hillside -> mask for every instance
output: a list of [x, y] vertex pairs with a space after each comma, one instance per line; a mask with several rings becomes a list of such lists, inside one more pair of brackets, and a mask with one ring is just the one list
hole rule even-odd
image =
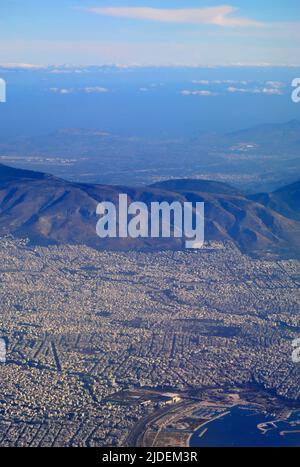
[[282, 212], [286, 206], [288, 213], [278, 212], [263, 204], [261, 199], [249, 199], [224, 185], [208, 181], [176, 182], [177, 193], [175, 189], [174, 181], [144, 188], [135, 188], [99, 185], [78, 184], [69, 182], [46, 175], [13, 169], [0, 165], [0, 235], [11, 233], [16, 236], [29, 238], [32, 242], [40, 244], [61, 244], [65, 243], [78, 244], [86, 244], [96, 248], [122, 250], [133, 249], [176, 249], [184, 247], [181, 239], [115, 239], [101, 240], [96, 236], [95, 229], [97, 220], [96, 211], [97, 202], [110, 201], [117, 203], [119, 193], [127, 193], [130, 201], [142, 201], [148, 205], [154, 201], [181, 201], [205, 201], [206, 240], [233, 240], [244, 252], [265, 256], [271, 253], [294, 257], [298, 255], [300, 244], [299, 232], [300, 222], [292, 218], [289, 211], [293, 205], [288, 194], [289, 188], [279, 190], [287, 204], [281, 204]]
[[263, 193], [250, 196], [249, 198], [264, 205], [266, 207], [270, 208], [275, 211], [291, 219], [300, 221], [300, 181], [299, 181], [289, 185], [281, 188], [271, 193]]

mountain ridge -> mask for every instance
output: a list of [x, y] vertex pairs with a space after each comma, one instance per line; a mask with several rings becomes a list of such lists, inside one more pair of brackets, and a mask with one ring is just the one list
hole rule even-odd
[[[265, 205], [260, 196], [257, 200], [236, 192], [229, 186], [227, 193], [219, 193], [227, 190], [227, 185], [211, 181], [197, 180], [197, 185], [202, 191], [197, 191], [194, 180], [189, 187], [187, 179], [179, 183], [179, 192], [162, 188], [168, 186], [165, 182], [146, 187], [135, 187], [83, 184], [65, 181], [47, 174], [24, 171], [0, 165], [0, 235], [12, 234], [18, 237], [27, 237], [35, 244], [85, 244], [94, 248], [112, 250], [145, 250], [178, 249], [184, 248], [184, 239], [99, 239], [95, 231], [97, 221], [96, 206], [100, 201], [110, 201], [118, 205], [118, 197], [120, 193], [127, 193], [130, 202], [141, 201], [149, 206], [151, 202], [173, 201], [188, 202], [205, 202], [205, 240], [232, 241], [245, 253], [262, 256], [277, 255], [297, 257], [300, 249], [299, 237], [300, 221], [290, 217]], [[288, 212], [292, 207], [287, 208], [290, 199], [285, 192], [285, 208]], [[203, 191], [205, 185], [207, 191]]]
[[260, 203], [269, 208], [291, 219], [295, 220], [300, 221], [300, 180], [291, 184], [282, 187], [278, 189], [271, 193], [261, 193], [249, 196], [248, 198]]

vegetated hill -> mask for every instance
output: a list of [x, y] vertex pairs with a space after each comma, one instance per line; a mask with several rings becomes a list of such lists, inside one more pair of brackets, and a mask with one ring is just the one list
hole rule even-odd
[[[170, 191], [159, 187], [133, 188], [113, 186], [79, 184], [68, 182], [43, 174], [29, 177], [27, 171], [17, 170], [12, 178], [9, 168], [0, 165], [0, 235], [11, 233], [16, 236], [29, 238], [32, 242], [40, 244], [85, 244], [96, 248], [122, 250], [134, 249], [138, 250], [153, 249], [178, 249], [184, 246], [183, 239], [152, 239], [148, 238], [130, 239], [101, 239], [97, 237], [95, 229], [98, 218], [96, 211], [97, 202], [111, 201], [117, 204], [119, 193], [127, 193], [130, 201], [142, 201], [148, 205], [155, 201], [205, 202], [205, 240], [229, 240], [233, 241], [245, 252], [262, 256], [276, 254], [294, 257], [300, 252], [300, 222], [286, 217], [256, 201], [239, 194], [229, 193], [220, 193], [220, 184], [199, 181], [202, 192], [194, 190], [195, 186], [184, 181], [186, 190]], [[4, 174], [9, 174], [7, 179]], [[207, 191], [202, 191], [205, 186]], [[217, 188], [215, 193], [213, 187]]]
[[271, 193], [263, 193], [249, 196], [249, 199], [251, 199], [262, 204], [267, 207], [283, 215], [288, 218], [300, 221], [300, 181], [297, 182], [281, 188]]

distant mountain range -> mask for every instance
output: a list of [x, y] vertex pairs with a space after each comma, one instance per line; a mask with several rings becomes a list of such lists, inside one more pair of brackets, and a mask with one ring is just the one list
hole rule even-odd
[[42, 173], [12, 168], [0, 164], [0, 235], [12, 234], [18, 237], [27, 237], [35, 244], [84, 244], [101, 249], [127, 250], [132, 249], [143, 250], [174, 249], [183, 248], [183, 241], [179, 239], [113, 239], [101, 240], [96, 236], [95, 229], [97, 220], [96, 209], [98, 202], [111, 201], [117, 204], [119, 193], [127, 193], [130, 201], [142, 201], [149, 205], [152, 201], [181, 201], [205, 201], [206, 240], [229, 240], [235, 242], [243, 252], [260, 256], [277, 255], [288, 257], [300, 257], [300, 219], [299, 196], [300, 182], [285, 187], [273, 193], [259, 194], [248, 197], [226, 184], [207, 180], [171, 180], [140, 188], [73, 183]]
[[299, 149], [300, 141], [300, 121], [296, 119], [284, 123], [272, 124], [263, 124], [250, 128], [227, 134], [226, 136], [230, 141], [231, 143], [235, 143], [243, 141], [250, 141], [261, 144], [265, 144], [273, 146], [284, 145], [296, 145]]
[[[207, 135], [204, 139], [210, 146], [215, 147], [220, 151], [226, 148], [236, 153], [242, 152], [252, 156], [259, 154], [269, 155], [271, 162], [267, 170], [276, 170], [278, 166], [284, 171], [287, 160], [299, 169], [299, 159], [298, 157], [300, 145], [300, 120], [294, 119], [289, 121], [281, 123], [268, 123], [257, 125], [252, 127], [221, 135], [217, 134]], [[255, 159], [255, 162], [260, 164], [264, 161]], [[273, 167], [275, 159], [277, 161], [275, 167]], [[255, 170], [254, 166], [251, 171]], [[281, 173], [281, 170], [276, 173]]]

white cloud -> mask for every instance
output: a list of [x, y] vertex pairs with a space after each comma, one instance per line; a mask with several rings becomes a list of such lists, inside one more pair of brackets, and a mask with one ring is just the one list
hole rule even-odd
[[128, 18], [132, 19], [149, 20], [159, 22], [175, 23], [198, 24], [206, 24], [227, 27], [235, 27], [260, 26], [262, 23], [246, 18], [242, 18], [237, 16], [233, 16], [239, 9], [228, 5], [221, 6], [208, 8], [170, 9], [164, 9], [145, 7], [115, 7], [85, 8], [86, 11], [104, 16]]
[[282, 95], [284, 94], [282, 90], [277, 88], [264, 88], [258, 91], [260, 92], [260, 93], [272, 95]]
[[83, 88], [83, 92], [88, 93], [98, 93], [96, 94], [107, 93], [109, 90], [107, 88], [103, 87], [95, 86], [97, 87], [89, 87]]
[[75, 69], [69, 68], [71, 69], [67, 69], [61, 68], [63, 69], [57, 68], [49, 70], [49, 73], [54, 74], [73, 74], [71, 73], [78, 74], [87, 73], [90, 71], [86, 69]]
[[270, 87], [277, 89], [279, 89], [285, 86], [286, 85], [282, 82], [276, 81], [266, 81], [266, 83], [265, 84]]
[[[213, 89], [195, 90], [184, 90], [180, 93], [185, 96], [189, 96], [193, 95], [200, 96], [214, 96], [223, 94], [223, 96], [226, 92], [232, 94], [255, 94], [278, 95], [276, 96], [284, 95], [285, 91], [286, 84], [282, 82], [278, 81], [261, 81], [239, 80], [193, 80], [192, 83], [194, 84], [210, 86]], [[216, 87], [220, 85], [226, 85], [228, 86], [225, 90], [218, 88], [218, 92], [215, 92]], [[229, 87], [228, 84], [232, 84]]]
[[256, 94], [260, 94], [279, 95], [283, 95], [283, 91], [281, 89], [277, 88], [268, 87], [258, 88], [246, 88], [228, 87], [227, 90], [230, 93], [241, 93]]
[[252, 82], [251, 81], [243, 80], [244, 81], [230, 80], [193, 80], [192, 82], [193, 84], [208, 85], [215, 85], [232, 84], [247, 85]]
[[103, 87], [95, 86], [97, 87], [93, 87], [77, 88], [78, 89], [72, 88], [58, 88], [54, 87], [50, 88], [50, 91], [57, 94], [64, 94], [83, 93], [90, 94], [94, 93], [97, 94], [101, 94], [109, 92], [108, 88]]
[[0, 68], [6, 69], [11, 70], [9, 69], [28, 70], [36, 70], [45, 69], [48, 67], [45, 65], [41, 65], [26, 63], [1, 63], [0, 66]]
[[57, 94], [72, 94], [75, 90], [71, 88], [58, 88], [52, 87], [54, 88], [50, 88], [50, 91]]
[[212, 82], [208, 80], [193, 80], [192, 82], [193, 84], [204, 85], [208, 85]]
[[194, 91], [188, 90], [184, 90], [180, 93], [184, 96], [192, 96], [190, 95], [197, 96], [205, 96], [207, 97], [212, 96], [216, 96], [217, 94], [211, 91], [205, 90], [198, 90]]

